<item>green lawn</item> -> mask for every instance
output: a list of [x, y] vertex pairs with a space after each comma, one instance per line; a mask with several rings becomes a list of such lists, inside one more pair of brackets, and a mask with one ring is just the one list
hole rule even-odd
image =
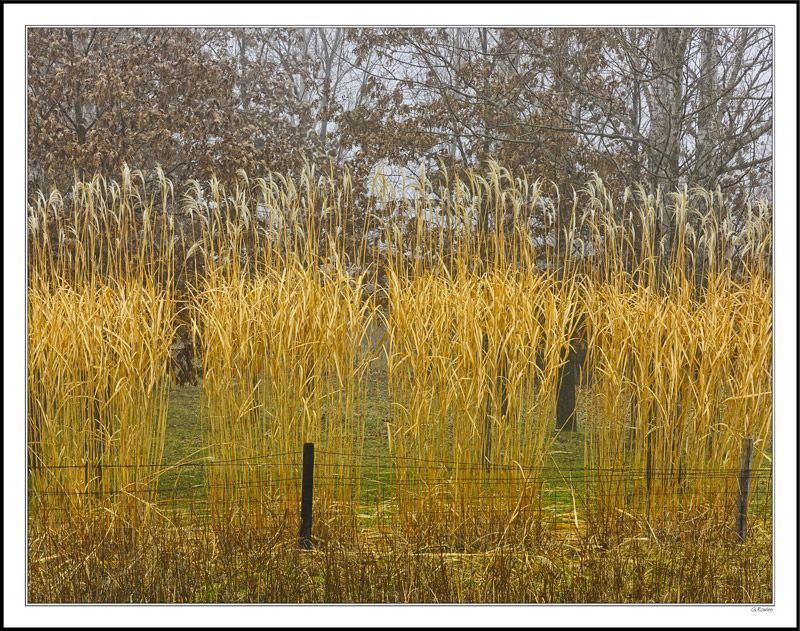
[[[185, 497], [190, 494], [196, 499], [202, 501], [207, 473], [205, 462], [208, 452], [206, 437], [202, 425], [202, 392], [199, 386], [186, 385], [172, 389], [170, 399], [163, 462], [167, 470], [160, 480], [161, 494], [168, 496]], [[368, 383], [368, 395], [364, 407], [365, 427], [363, 468], [361, 478], [361, 492], [362, 506], [374, 506], [379, 499], [387, 499], [393, 492], [391, 481], [393, 473], [389, 451], [386, 425], [391, 417], [391, 406], [385, 386], [385, 381], [373, 372]], [[592, 481], [585, 481], [589, 485], [584, 487], [582, 472], [584, 462], [585, 420], [587, 416], [588, 396], [578, 396], [578, 430], [573, 432], [564, 432], [554, 438], [544, 476], [547, 490], [544, 501], [556, 513], [571, 513], [577, 502], [577, 513], [581, 513], [580, 489], [591, 491]], [[762, 517], [771, 514], [771, 481], [765, 476], [756, 480], [751, 487], [750, 513]], [[168, 467], [176, 463], [189, 463], [193, 466]], [[632, 488], [632, 478], [624, 486]]]
[[[202, 396], [200, 386], [185, 385], [173, 388], [170, 394], [166, 434], [162, 462], [168, 471], [160, 478], [160, 487], [165, 493], [176, 491], [176, 495], [184, 494], [181, 489], [202, 487], [207, 475], [207, 469], [202, 464], [202, 460], [207, 454], [207, 442], [203, 431], [201, 414]], [[177, 463], [192, 463], [192, 466], [183, 466], [170, 469], [169, 466]]]
[[[203, 463], [208, 454], [208, 446], [202, 423], [202, 391], [200, 385], [194, 386], [189, 384], [173, 388], [170, 395], [165, 443], [162, 461], [167, 471], [161, 478], [160, 487], [166, 493], [191, 487], [202, 487], [207, 474]], [[372, 502], [380, 489], [388, 483], [391, 473], [387, 423], [391, 417], [391, 405], [384, 384], [373, 374], [369, 380], [367, 401], [364, 406], [365, 424], [362, 495], [365, 502]], [[547, 475], [556, 484], [561, 483], [559, 470], [566, 472], [580, 469], [583, 463], [584, 437], [582, 421], [583, 413], [579, 410], [579, 431], [563, 433], [556, 438], [551, 449], [551, 463], [554, 467]], [[170, 467], [180, 463], [192, 465]]]

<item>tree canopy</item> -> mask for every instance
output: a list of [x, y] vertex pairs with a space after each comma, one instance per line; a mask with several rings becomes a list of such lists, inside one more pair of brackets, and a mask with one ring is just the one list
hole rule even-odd
[[69, 188], [74, 178], [117, 171], [123, 162], [149, 173], [158, 165], [175, 178], [200, 178], [244, 169], [253, 176], [270, 171], [294, 173], [306, 159], [326, 168], [329, 163], [350, 169], [356, 181], [366, 182], [378, 163], [434, 175], [440, 166], [484, 168], [490, 159], [564, 186], [582, 186], [593, 171], [616, 190], [638, 183], [667, 191], [686, 184], [720, 189], [735, 196], [768, 195], [772, 185], [772, 32], [761, 28], [33, 28], [28, 30], [28, 167], [30, 191]]

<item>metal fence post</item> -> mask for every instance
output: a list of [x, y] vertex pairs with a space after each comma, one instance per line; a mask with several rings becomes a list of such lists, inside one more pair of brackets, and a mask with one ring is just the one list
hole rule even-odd
[[311, 536], [312, 528], [312, 512], [313, 490], [314, 462], [314, 443], [305, 443], [303, 449], [302, 483], [301, 506], [300, 541], [299, 545], [301, 549], [307, 550], [312, 548], [312, 540]]
[[747, 527], [747, 515], [750, 481], [754, 442], [752, 438], [744, 438], [742, 441], [742, 455], [741, 466], [738, 481], [738, 497], [736, 519], [736, 532], [740, 541], [745, 542]]

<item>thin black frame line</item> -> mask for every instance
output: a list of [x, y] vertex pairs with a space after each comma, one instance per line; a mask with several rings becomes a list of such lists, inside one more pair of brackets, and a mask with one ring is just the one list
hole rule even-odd
[[[709, 27], [730, 28], [772, 28], [773, 39], [777, 36], [775, 24], [760, 25], [756, 24], [736, 24], [730, 25], [720, 24], [688, 25], [684, 24], [672, 25], [623, 24], [615, 25], [548, 25], [544, 24], [536, 25], [515, 24], [510, 26], [481, 24], [475, 25], [432, 25], [410, 26], [393, 24], [384, 26], [378, 25], [266, 25], [217, 25], [206, 27], [231, 28], [304, 28], [308, 27], [329, 28], [432, 28], [442, 27], [463, 28], [571, 28], [575, 29], [596, 28], [697, 28]], [[73, 25], [76, 28], [206, 28], [202, 25]], [[25, 55], [25, 80], [26, 115], [25, 138], [25, 167], [26, 179], [28, 174], [27, 150], [28, 146], [27, 113], [27, 55]], [[742, 0], [735, 0], [731, 2], [704, 2], [698, 4], [710, 6], [721, 4], [746, 5], [758, 5]], [[774, 161], [776, 140], [775, 135], [775, 121], [773, 112], [771, 147]], [[25, 28], [63, 28], [71, 25], [30, 25], [26, 24]], [[773, 5], [798, 5], [791, 0], [781, 0], [767, 3]], [[773, 529], [772, 546], [772, 557], [775, 558], [776, 533]], [[773, 329], [776, 317], [775, 308], [775, 297], [773, 292], [772, 307]], [[772, 423], [773, 441], [775, 437], [775, 410], [773, 405]], [[776, 99], [777, 86], [774, 81], [775, 73], [773, 69], [773, 103]], [[776, 187], [775, 178], [773, 173], [771, 191], [774, 200]], [[665, 4], [696, 5], [692, 2], [658, 3], [654, 5]], [[25, 346], [26, 374], [29, 362], [27, 342]], [[773, 602], [760, 604], [775, 605], [774, 598], [775, 577], [773, 572]], [[692, 603], [687, 606], [707, 606], [714, 603]], [[26, 299], [27, 291], [28, 269], [26, 264], [25, 273]], [[576, 603], [591, 606], [601, 606], [615, 603], [605, 603], [601, 605], [589, 603]], [[615, 7], [624, 7], [627, 3], [617, 3], [608, 4]], [[645, 605], [648, 603], [617, 603], [635, 606]], [[142, 4], [164, 4], [158, 2], [145, 0]], [[26, 332], [27, 338], [27, 300], [25, 300]], [[772, 486], [772, 496], [773, 502], [775, 496], [775, 480]], [[235, 6], [246, 6], [250, 3], [230, 3]], [[562, 606], [574, 606], [577, 604], [553, 603]], [[24, 251], [27, 259], [27, 239], [25, 239]], [[773, 239], [772, 247], [773, 259], [776, 245]], [[24, 2], [9, 2], [6, 4], [27, 4]], [[424, 4], [413, 0], [407, 4]], [[28, 516], [26, 511], [26, 533], [28, 528]], [[775, 367], [773, 362], [772, 376], [774, 381]], [[28, 571], [26, 555], [25, 563], [26, 577]], [[773, 65], [778, 64], [777, 60], [773, 55]], [[27, 600], [27, 591], [25, 606], [32, 605]], [[773, 275], [772, 286], [774, 291], [775, 279]], [[315, 4], [301, 1], [297, 4]], [[341, 3], [345, 6], [356, 3]], [[773, 390], [773, 403], [776, 398]], [[25, 405], [27, 417], [27, 400]], [[26, 510], [28, 502], [26, 493]], [[504, 5], [511, 3], [500, 3]]]

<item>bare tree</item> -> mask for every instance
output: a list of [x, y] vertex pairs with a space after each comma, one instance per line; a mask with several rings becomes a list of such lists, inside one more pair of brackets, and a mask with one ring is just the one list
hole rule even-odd
[[202, 177], [211, 168], [291, 171], [304, 156], [321, 164], [332, 158], [363, 178], [382, 160], [398, 166], [427, 165], [429, 174], [438, 164], [485, 167], [490, 156], [509, 168], [556, 181], [561, 187], [580, 186], [595, 171], [615, 190], [638, 183], [666, 194], [687, 183], [743, 195], [768, 192], [771, 186], [772, 32], [762, 28], [507, 28], [356, 28], [245, 28], [229, 29], [31, 29], [29, 40], [29, 102], [30, 172], [40, 179], [67, 163], [87, 172], [117, 168], [122, 159], [151, 169], [157, 161], [167, 169]]

